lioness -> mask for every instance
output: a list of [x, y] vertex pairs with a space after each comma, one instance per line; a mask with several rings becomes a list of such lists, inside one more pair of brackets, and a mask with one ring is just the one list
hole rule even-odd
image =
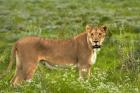
[[42, 61], [41, 60], [45, 61], [49, 64], [75, 64], [78, 66], [79, 72], [79, 77], [81, 80], [83, 76], [83, 72], [87, 72], [88, 76], [89, 77], [91, 73], [90, 71], [91, 69], [91, 65], [95, 63], [96, 57], [96, 50], [102, 46], [102, 43], [104, 40], [107, 28], [106, 26], [96, 27], [90, 26], [92, 25], [87, 25], [85, 29], [86, 31], [82, 33], [81, 33], [73, 38], [66, 40], [54, 40], [46, 39], [39, 37], [33, 36], [29, 36], [21, 39], [16, 42], [13, 48], [12, 52], [11, 61], [10, 61], [8, 69], [10, 69], [12, 66], [14, 58], [16, 58], [16, 71], [14, 76], [11, 81], [11, 82], [14, 86], [19, 84], [24, 80], [31, 80], [34, 73], [37, 67], [38, 62]]

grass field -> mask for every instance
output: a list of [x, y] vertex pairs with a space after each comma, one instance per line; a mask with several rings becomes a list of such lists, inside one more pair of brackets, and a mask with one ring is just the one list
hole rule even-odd
[[[140, 0], [0, 0], [0, 93], [140, 93], [140, 11]], [[22, 86], [14, 88], [10, 86], [9, 82], [13, 75], [15, 70], [15, 65], [13, 68], [9, 74], [8, 72], [5, 76], [7, 66], [9, 62], [9, 59], [12, 46], [16, 40], [24, 36], [31, 35], [35, 35], [48, 38], [57, 39], [67, 39], [72, 37], [85, 30], [85, 26], [88, 22], [94, 24], [95, 26], [105, 24], [108, 28], [108, 33], [104, 45], [99, 53], [98, 52], [97, 62], [92, 68], [92, 77], [90, 80], [80, 81], [78, 79], [78, 72], [75, 67], [69, 65], [67, 69], [59, 68], [55, 70], [50, 70], [41, 64], [38, 64], [38, 68], [35, 74], [32, 82], [23, 82]]]

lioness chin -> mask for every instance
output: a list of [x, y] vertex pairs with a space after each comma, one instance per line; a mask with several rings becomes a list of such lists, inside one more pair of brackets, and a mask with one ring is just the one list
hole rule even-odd
[[39, 62], [44, 61], [50, 64], [74, 64], [78, 66], [79, 72], [79, 77], [81, 80], [83, 76], [83, 72], [86, 72], [88, 76], [89, 77], [90, 77], [91, 71], [91, 65], [95, 63], [96, 59], [96, 50], [100, 48], [104, 40], [107, 28], [108, 27], [103, 26], [99, 27], [93, 27], [89, 25], [87, 25], [85, 30], [87, 30], [85, 32], [81, 33], [73, 38], [66, 40], [54, 40], [46, 39], [39, 37], [33, 36], [29, 36], [21, 39], [16, 42], [13, 48], [11, 58], [8, 69], [11, 69], [14, 59], [16, 59], [16, 70], [15, 74], [12, 79], [11, 82], [14, 86], [19, 84], [24, 80], [31, 80]]

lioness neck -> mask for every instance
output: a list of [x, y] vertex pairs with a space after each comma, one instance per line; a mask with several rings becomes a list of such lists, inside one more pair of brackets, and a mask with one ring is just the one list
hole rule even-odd
[[[88, 42], [87, 41], [87, 33], [85, 32], [82, 33], [74, 37], [75, 41], [77, 42], [77, 46], [80, 47], [77, 49], [82, 49], [83, 53], [85, 49], [87, 51], [89, 52], [92, 52], [92, 50], [89, 46]], [[81, 51], [82, 50], [80, 50], [80, 51]]]

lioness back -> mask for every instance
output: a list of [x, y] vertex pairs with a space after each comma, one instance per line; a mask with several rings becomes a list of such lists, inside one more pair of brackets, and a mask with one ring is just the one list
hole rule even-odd
[[76, 51], [77, 53], [76, 49], [76, 45], [74, 39], [64, 40], [56, 40], [46, 39], [34, 36], [27, 36], [29, 37], [25, 37], [17, 41], [17, 44], [18, 52], [23, 54], [21, 55], [23, 56], [27, 55], [27, 54], [24, 53], [24, 51], [28, 51], [28, 56], [29, 57], [34, 57], [38, 58], [38, 62], [40, 60], [45, 60], [51, 63], [58, 64], [64, 64], [68, 63], [66, 64], [76, 63], [76, 56], [77, 58]]

